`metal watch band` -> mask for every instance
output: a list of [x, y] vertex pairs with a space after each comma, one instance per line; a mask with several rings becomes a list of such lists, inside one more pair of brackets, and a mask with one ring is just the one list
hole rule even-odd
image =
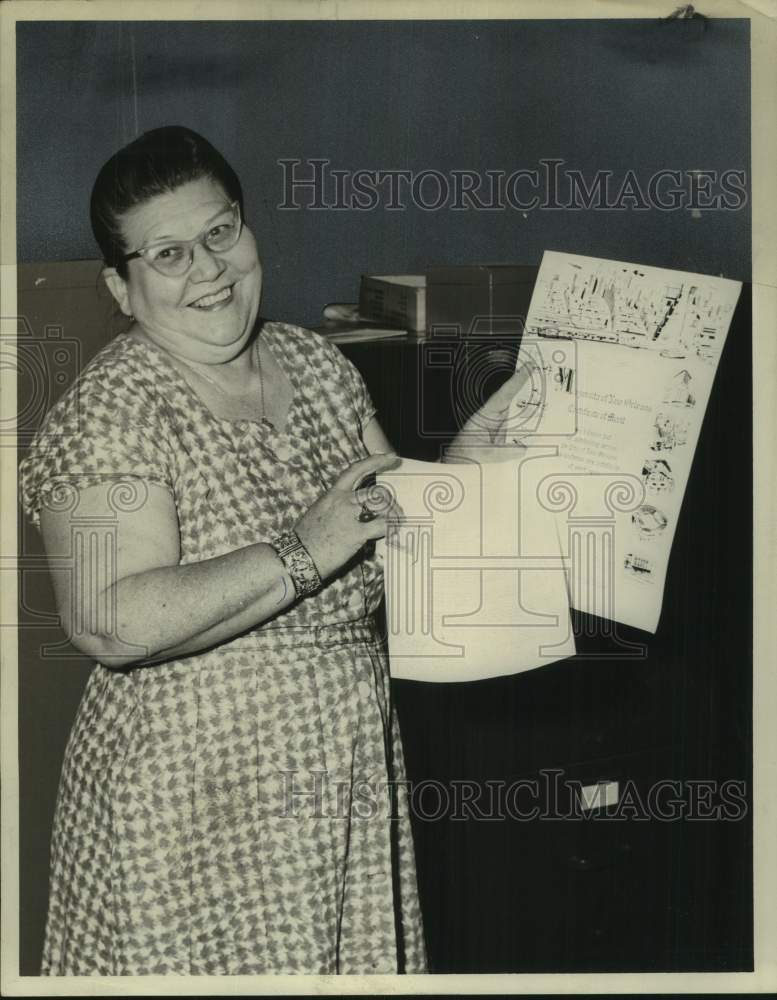
[[322, 582], [316, 566], [312, 558], [295, 531], [291, 530], [280, 535], [271, 544], [288, 571], [294, 584], [296, 594], [298, 598], [312, 594], [322, 588]]

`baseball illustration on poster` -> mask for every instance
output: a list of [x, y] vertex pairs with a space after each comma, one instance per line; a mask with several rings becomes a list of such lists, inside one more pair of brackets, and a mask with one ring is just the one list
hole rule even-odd
[[371, 975], [747, 972], [754, 970], [752, 736], [752, 439], [750, 19], [690, 14], [670, 18], [450, 20], [20, 20], [15, 24], [19, 577], [19, 975], [48, 977]]

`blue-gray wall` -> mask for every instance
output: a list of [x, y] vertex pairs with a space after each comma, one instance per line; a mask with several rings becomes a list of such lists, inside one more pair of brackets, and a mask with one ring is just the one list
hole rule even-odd
[[18, 25], [18, 252], [21, 261], [46, 261], [97, 256], [88, 223], [88, 196], [95, 173], [107, 157], [140, 130], [178, 122], [202, 132], [232, 161], [244, 183], [249, 220], [258, 237], [266, 269], [264, 314], [313, 324], [326, 301], [355, 299], [360, 272], [412, 271], [430, 264], [489, 260], [537, 264], [545, 247], [748, 279], [750, 275], [749, 203], [739, 210], [669, 211], [611, 210], [455, 211], [387, 210], [385, 197], [374, 211], [282, 211], [283, 175], [278, 159], [323, 157], [338, 169], [495, 170], [537, 169], [541, 159], [560, 159], [591, 181], [598, 170], [611, 170], [617, 187], [631, 168], [645, 191], [650, 175], [658, 169], [744, 171], [749, 186], [749, 22], [729, 19], [700, 23], [646, 21], [398, 22], [22, 23]]

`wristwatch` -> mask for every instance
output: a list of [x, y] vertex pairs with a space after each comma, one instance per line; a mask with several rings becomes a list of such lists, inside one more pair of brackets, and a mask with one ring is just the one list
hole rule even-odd
[[316, 564], [294, 529], [282, 534], [270, 543], [285, 566], [293, 582], [297, 598], [307, 596], [320, 590], [323, 585]]

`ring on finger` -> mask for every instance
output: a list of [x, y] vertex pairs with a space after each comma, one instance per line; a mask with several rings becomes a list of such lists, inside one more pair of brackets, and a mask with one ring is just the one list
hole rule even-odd
[[378, 516], [376, 512], [371, 509], [366, 503], [362, 503], [358, 516], [358, 520], [364, 523], [372, 521]]

